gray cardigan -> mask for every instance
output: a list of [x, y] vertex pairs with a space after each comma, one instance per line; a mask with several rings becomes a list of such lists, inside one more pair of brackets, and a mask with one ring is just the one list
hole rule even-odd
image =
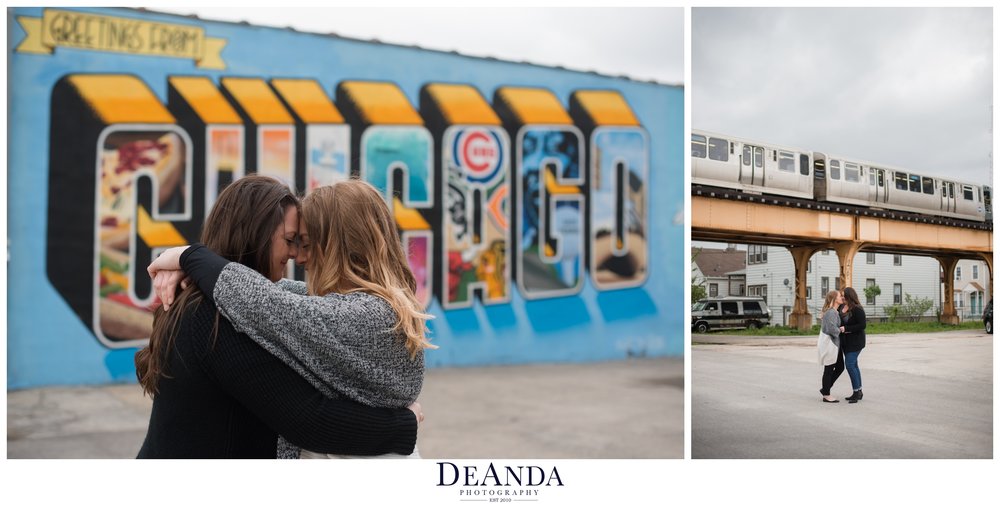
[[398, 317], [386, 300], [377, 296], [359, 292], [345, 294], [333, 293], [322, 296], [308, 296], [303, 282], [283, 280], [276, 285], [252, 269], [236, 262], [227, 264], [219, 275], [214, 288], [213, 297], [220, 311], [235, 327], [294, 369], [319, 390], [331, 398], [345, 397], [373, 407], [406, 407], [416, 400], [422, 387], [424, 368], [424, 355], [420, 351], [411, 359], [402, 335], [391, 331]]
[[822, 319], [821, 330], [832, 338], [834, 344], [839, 347], [840, 345], [840, 341], [839, 337], [840, 333], [841, 320], [836, 308], [831, 308], [824, 313]]

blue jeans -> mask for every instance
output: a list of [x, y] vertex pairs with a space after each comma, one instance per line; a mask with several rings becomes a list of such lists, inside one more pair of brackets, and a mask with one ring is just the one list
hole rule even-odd
[[855, 352], [844, 352], [846, 370], [850, 378], [852, 385], [854, 391], [862, 389], [862, 383], [860, 370], [858, 366], [858, 357], [862, 351], [857, 351]]

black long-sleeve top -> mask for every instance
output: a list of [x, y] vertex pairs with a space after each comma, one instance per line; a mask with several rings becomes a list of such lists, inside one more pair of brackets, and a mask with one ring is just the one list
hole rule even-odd
[[[179, 325], [174, 347], [167, 364], [167, 377], [160, 379], [146, 436], [137, 458], [275, 458], [278, 433], [294, 444], [321, 452], [355, 455], [411, 454], [415, 446], [417, 429], [416, 417], [411, 410], [368, 407], [352, 401], [328, 399], [293, 370], [244, 335], [237, 332], [225, 318], [216, 318], [216, 308], [210, 300], [204, 299], [194, 307], [189, 307]], [[214, 339], [212, 330], [217, 321], [218, 331]]]
[[866, 335], [865, 331], [866, 325], [866, 315], [864, 309], [860, 306], [856, 306], [849, 311], [849, 316], [845, 314], [844, 321], [844, 333], [841, 334], [841, 347], [844, 352], [858, 352], [865, 348], [866, 342]]

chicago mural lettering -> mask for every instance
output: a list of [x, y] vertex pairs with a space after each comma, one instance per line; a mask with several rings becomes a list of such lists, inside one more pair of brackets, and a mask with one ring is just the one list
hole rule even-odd
[[648, 137], [621, 94], [613, 90], [582, 90], [574, 93], [567, 110], [550, 91], [540, 88], [498, 88], [491, 103], [472, 85], [432, 83], [421, 88], [419, 111], [393, 82], [345, 81], [337, 84], [334, 100], [312, 79], [220, 78], [177, 76], [168, 79], [167, 104], [163, 104], [140, 77], [120, 74], [69, 74], [58, 81], [52, 90], [46, 271], [53, 286], [101, 343], [110, 348], [139, 346], [147, 339], [155, 301], [144, 267], [163, 248], [198, 241], [202, 223], [221, 189], [247, 173], [276, 176], [300, 193], [355, 175], [380, 188], [393, 212], [417, 282], [419, 299], [447, 310], [511, 303], [514, 288], [526, 300], [577, 296], [587, 279], [599, 291], [611, 291], [643, 285], [648, 273]]

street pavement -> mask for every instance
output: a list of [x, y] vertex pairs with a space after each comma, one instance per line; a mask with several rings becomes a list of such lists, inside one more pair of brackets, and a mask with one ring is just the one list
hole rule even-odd
[[824, 459], [898, 458], [987, 459], [993, 458], [993, 338], [979, 330], [916, 334], [869, 335], [860, 359], [864, 399], [852, 405], [842, 399], [853, 392], [848, 374], [844, 371], [832, 391], [842, 402], [835, 404], [822, 403], [819, 392], [822, 370], [818, 363], [815, 337], [802, 338], [694, 335], [692, 349], [692, 458], [791, 458]]
[[[659, 358], [583, 364], [526, 365], [466, 368], [428, 369], [420, 402], [427, 418], [419, 427], [418, 446], [422, 458], [684, 458], [684, 370], [681, 358]], [[48, 387], [7, 392], [7, 458], [133, 458], [140, 448], [148, 422], [152, 402], [136, 384], [93, 387]]]

